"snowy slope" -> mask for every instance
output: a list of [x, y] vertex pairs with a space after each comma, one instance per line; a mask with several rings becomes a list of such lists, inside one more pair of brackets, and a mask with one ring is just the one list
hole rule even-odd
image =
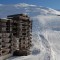
[[14, 14], [23, 13], [28, 14], [31, 18], [32, 21], [33, 19], [33, 23], [32, 38], [32, 42], [33, 46], [31, 48], [31, 52], [32, 50], [31, 55], [19, 57], [12, 57], [6, 60], [60, 60], [60, 43], [59, 45], [60, 41], [60, 16], [56, 16], [59, 15], [60, 15], [60, 12], [56, 10], [53, 9], [40, 6], [32, 5], [24, 3], [18, 3], [20, 4], [8, 5], [4, 5], [0, 4], [0, 17], [2, 18], [3, 16], [3, 18], [7, 16], [7, 15]]
[[46, 39], [48, 39], [51, 44], [50, 45], [54, 52], [55, 59], [58, 60], [60, 59], [60, 31], [53, 31], [49, 30], [51, 31], [47, 31], [43, 34], [46, 35], [44, 34], [48, 35], [44, 37], [46, 37]]

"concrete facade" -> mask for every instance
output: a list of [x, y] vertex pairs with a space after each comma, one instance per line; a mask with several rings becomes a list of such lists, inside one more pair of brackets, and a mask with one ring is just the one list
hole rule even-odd
[[[28, 16], [23, 14], [17, 14], [15, 15], [11, 15], [7, 16], [7, 19], [0, 19], [0, 56], [3, 57], [1, 56], [6, 56], [5, 58], [12, 56], [15, 51], [19, 51], [19, 55], [23, 55], [21, 54], [27, 55], [30, 54], [31, 41], [32, 37], [32, 32], [31, 34], [32, 30], [32, 22]], [[26, 54], [24, 54], [24, 53], [25, 53]], [[8, 55], [9, 56], [7, 56], [7, 55]]]

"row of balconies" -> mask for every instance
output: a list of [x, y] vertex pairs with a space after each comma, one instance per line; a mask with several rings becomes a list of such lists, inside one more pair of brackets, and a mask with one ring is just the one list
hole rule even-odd
[[23, 33], [21, 32], [25, 33], [29, 33], [27, 34], [31, 33], [31, 31], [24, 28], [19, 31], [19, 32]]
[[31, 32], [27, 31], [29, 30], [23, 31], [18, 31], [14, 30], [11, 32], [16, 33], [20, 35], [26, 35], [27, 37], [27, 35], [31, 36]]
[[31, 40], [20, 40], [19, 43], [22, 44], [27, 44], [27, 46], [30, 42], [31, 44]]
[[6, 37], [6, 38], [10, 37], [11, 34], [9, 33], [2, 33], [2, 37]]
[[[10, 27], [14, 27], [16, 25], [12, 26], [14, 25], [6, 25], [5, 23], [0, 25], [2, 27], [8, 27], [6, 26]], [[23, 27], [30, 26], [31, 26], [31, 24], [25, 23], [20, 23], [20, 25], [25, 26]], [[17, 24], [16, 26], [18, 26]]]
[[6, 23], [7, 21], [7, 19], [1, 19], [0, 22], [2, 23]]
[[8, 38], [12, 38], [11, 37], [6, 35], [2, 35], [1, 37], [0, 35], [0, 39]]
[[22, 37], [24, 36], [20, 37], [19, 36], [20, 40], [28, 40], [28, 37]]
[[0, 33], [8, 33], [11, 32], [9, 33], [13, 32], [9, 30], [5, 31], [7, 30], [3, 31], [0, 31]]
[[0, 33], [8, 33], [12, 32], [12, 29], [8, 29], [8, 31], [6, 28], [2, 28], [0, 31]]
[[[24, 18], [24, 19], [20, 20], [21, 22], [19, 23], [24, 23], [29, 25], [30, 24], [31, 26], [31, 21], [27, 20], [28, 19], [25, 20], [25, 18], [24, 17], [20, 16], [20, 17]], [[6, 25], [6, 22], [9, 20], [3, 20], [2, 23], [2, 25]], [[10, 22], [7, 23], [14, 23], [13, 22], [11, 19]], [[5, 22], [5, 23], [4, 24], [4, 22]], [[16, 21], [16, 23], [17, 23], [17, 22]], [[13, 24], [11, 24], [11, 25], [12, 25]]]
[[31, 44], [26, 43], [26, 45], [24, 41], [24, 43], [21, 43], [19, 44], [19, 48], [23, 50], [27, 49], [28, 50], [30, 48]]
[[7, 42], [8, 42], [12, 39], [8, 38], [2, 38], [2, 41]]
[[31, 26], [32, 22], [33, 21], [27, 20], [22, 19], [18, 21], [20, 22], [18, 23], [27, 24], [29, 25], [30, 24]]
[[27, 38], [28, 39], [23, 38], [25, 39], [21, 38], [20, 37], [19, 42], [22, 44], [28, 44], [30, 42], [31, 44], [31, 39]]
[[21, 23], [19, 24], [23, 27], [29, 27], [30, 29], [31, 25], [27, 23]]
[[7, 38], [8, 39], [9, 37], [10, 39], [12, 34], [8, 33], [0, 33], [0, 42], [1, 40], [2, 39]]
[[8, 43], [2, 42], [2, 48], [11, 48], [11, 43]]
[[30, 17], [23, 16], [19, 16], [19, 19], [24, 20], [28, 20], [29, 18]]
[[8, 54], [12, 52], [11, 49], [10, 44], [5, 44], [5, 45], [4, 47], [2, 43], [0, 50], [0, 56], [2, 56]]
[[7, 54], [11, 53], [11, 49], [7, 49], [5, 48], [0, 51], [1, 56], [3, 56]]
[[0, 33], [0, 36], [4, 35], [8, 35], [9, 37], [10, 33]]
[[[13, 31], [12, 29], [6, 30], [6, 28], [3, 28], [1, 31], [1, 33], [7, 33], [12, 32], [12, 34], [15, 30], [15, 32], [19, 30], [15, 28]], [[31, 29], [27, 29], [27, 27], [20, 28], [21, 30], [19, 31], [25, 32], [23, 31], [27, 31], [31, 32]]]
[[3, 27], [11, 27], [13, 26], [9, 24], [9, 25], [4, 24], [0, 24], [1, 29]]

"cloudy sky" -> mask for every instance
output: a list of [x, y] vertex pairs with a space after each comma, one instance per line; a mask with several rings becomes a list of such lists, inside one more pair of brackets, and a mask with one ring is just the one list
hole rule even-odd
[[40, 6], [49, 7], [55, 9], [60, 9], [60, 0], [0, 0], [0, 4], [12, 4], [23, 3], [32, 4]]

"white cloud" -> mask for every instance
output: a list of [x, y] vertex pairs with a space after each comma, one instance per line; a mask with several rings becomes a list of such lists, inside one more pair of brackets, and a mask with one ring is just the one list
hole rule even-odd
[[3, 6], [3, 4], [0, 4], [0, 6]]
[[29, 4], [31, 5], [24, 3], [21, 3], [13, 5], [16, 7], [24, 7], [33, 6], [37, 6], [35, 5]]

